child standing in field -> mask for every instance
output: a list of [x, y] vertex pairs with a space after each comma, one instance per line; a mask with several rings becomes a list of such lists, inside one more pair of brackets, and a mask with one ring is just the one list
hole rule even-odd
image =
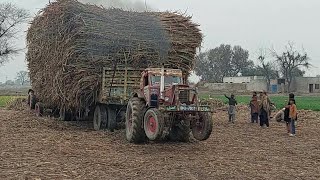
[[253, 92], [253, 94], [252, 98], [250, 102], [251, 114], [251, 123], [255, 123], [254, 122], [258, 123], [259, 107], [258, 99], [257, 94], [256, 92]]
[[296, 107], [294, 99], [290, 99], [289, 104], [290, 102], [289, 111], [290, 127], [290, 132], [289, 136], [295, 136], [296, 132], [295, 130], [296, 126], [297, 114], [297, 107]]
[[235, 119], [236, 109], [237, 102], [234, 95], [232, 94], [231, 93], [231, 97], [229, 97], [225, 95], [224, 96], [229, 100], [228, 104], [229, 104], [228, 112], [229, 118], [229, 122], [230, 122], [234, 123]]
[[289, 95], [289, 99], [288, 104], [289, 105], [285, 106], [284, 115], [284, 120], [286, 123], [286, 125], [287, 133], [290, 134], [291, 124], [291, 120], [289, 116], [290, 110], [290, 100], [293, 100], [294, 104], [296, 104], [294, 97], [295, 97], [293, 93], [290, 93]]

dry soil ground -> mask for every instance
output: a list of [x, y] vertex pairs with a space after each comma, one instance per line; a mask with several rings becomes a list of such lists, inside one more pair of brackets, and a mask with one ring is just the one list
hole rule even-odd
[[320, 179], [320, 123], [319, 114], [311, 112], [300, 112], [300, 120], [296, 137], [290, 137], [286, 134], [284, 124], [272, 121], [270, 129], [259, 128], [257, 124], [248, 123], [248, 111], [240, 110], [236, 124], [229, 124], [226, 120], [226, 112], [222, 111], [214, 113], [214, 130], [212, 136], [205, 142], [177, 143], [168, 142], [164, 143], [151, 143], [140, 145], [129, 144], [125, 140], [123, 131], [113, 132], [96, 132], [92, 130], [91, 123], [83, 122], [78, 123], [74, 122], [70, 123], [63, 122], [48, 118], [39, 118], [28, 112], [22, 112], [0, 109], [0, 179]]

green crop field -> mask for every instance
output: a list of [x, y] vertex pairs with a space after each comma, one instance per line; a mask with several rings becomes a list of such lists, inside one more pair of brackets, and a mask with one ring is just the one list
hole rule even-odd
[[[298, 109], [311, 110], [316, 111], [320, 111], [320, 96], [296, 96], [295, 98]], [[288, 96], [286, 96], [270, 95], [269, 97], [274, 104], [275, 102], [275, 104], [278, 109], [282, 108], [287, 104]], [[246, 96], [242, 95], [240, 96], [236, 96], [236, 100], [241, 104], [248, 104], [251, 98], [251, 96]], [[210, 96], [210, 97], [220, 99], [226, 103], [227, 103], [227, 99], [223, 96]], [[209, 97], [209, 95], [208, 94], [204, 94], [199, 96], [204, 99], [210, 98]]]
[[8, 102], [13, 99], [17, 97], [15, 96], [0, 96], [0, 107], [5, 107], [7, 102]]

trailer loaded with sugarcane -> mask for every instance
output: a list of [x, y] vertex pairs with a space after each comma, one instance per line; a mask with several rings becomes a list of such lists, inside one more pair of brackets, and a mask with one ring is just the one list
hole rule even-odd
[[28, 47], [27, 58], [32, 86], [39, 101], [34, 105], [37, 115], [42, 115], [45, 109], [50, 109], [52, 114], [57, 114], [61, 120], [92, 119], [94, 130], [107, 129], [111, 131], [124, 125], [126, 130], [126, 137], [129, 142], [137, 143], [149, 140], [153, 141], [168, 138], [179, 141], [188, 141], [190, 133], [196, 140], [206, 140], [211, 135], [212, 127], [211, 108], [199, 105], [197, 90], [187, 84], [187, 78], [194, 65], [196, 50], [201, 46], [202, 36], [197, 24], [191, 23], [191, 17], [169, 12], [134, 12], [117, 9], [106, 9], [93, 5], [83, 4], [73, 0], [59, 0], [50, 4], [38, 14], [32, 23], [28, 31], [27, 38]]

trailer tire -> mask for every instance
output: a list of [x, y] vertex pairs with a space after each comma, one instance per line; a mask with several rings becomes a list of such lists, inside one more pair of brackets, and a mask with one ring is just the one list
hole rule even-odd
[[107, 114], [108, 118], [107, 123], [107, 129], [111, 131], [112, 132], [113, 132], [117, 125], [117, 114], [116, 110], [111, 108], [111, 107], [108, 106], [107, 109]]
[[199, 115], [200, 118], [193, 124], [192, 129], [192, 133], [194, 138], [200, 141], [201, 141], [205, 140], [209, 138], [212, 132], [213, 127], [212, 116], [211, 112], [200, 112]]
[[126, 130], [126, 138], [129, 142], [134, 143], [141, 143], [145, 141], [146, 140], [146, 136], [143, 127], [143, 117], [145, 110], [145, 104], [143, 100], [137, 97], [133, 97], [133, 98], [129, 100], [127, 107], [126, 116], [126, 124], [125, 122]]
[[93, 124], [93, 126], [94, 130], [98, 131], [99, 130], [104, 129], [106, 128], [107, 120], [107, 112], [105, 107], [101, 105], [97, 105], [94, 111]]

